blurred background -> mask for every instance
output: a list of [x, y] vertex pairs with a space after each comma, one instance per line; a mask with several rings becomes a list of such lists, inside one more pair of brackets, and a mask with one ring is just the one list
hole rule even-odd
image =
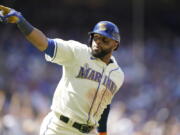
[[[62, 38], [66, 40], [73, 39], [87, 44], [88, 38], [88, 33], [98, 21], [107, 20], [114, 22], [120, 28], [121, 38], [121, 44], [118, 50], [114, 54], [119, 64], [125, 73], [125, 81], [122, 87], [113, 100], [109, 117], [108, 126], [108, 131], [110, 135], [180, 135], [180, 41], [180, 2], [177, 0], [50, 0], [31, 0], [27, 1], [23, 0], [1, 0], [0, 4], [11, 7], [21, 12], [30, 23], [44, 32], [50, 38]], [[40, 124], [43, 118], [49, 111], [54, 90], [61, 76], [62, 71], [60, 66], [54, 64], [48, 63], [44, 60], [44, 55], [31, 46], [15, 26], [10, 24], [0, 24], [0, 135], [38, 135]]]

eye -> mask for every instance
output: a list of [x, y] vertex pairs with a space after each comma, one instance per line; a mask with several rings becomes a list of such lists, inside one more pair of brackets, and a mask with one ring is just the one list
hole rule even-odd
[[96, 41], [100, 39], [100, 37], [96, 35], [93, 37], [94, 41]]
[[94, 41], [97, 41], [98, 39], [99, 38], [95, 36], [94, 38], [93, 36]]
[[108, 39], [105, 37], [103, 37], [102, 40], [105, 44], [109, 43], [109, 39]]

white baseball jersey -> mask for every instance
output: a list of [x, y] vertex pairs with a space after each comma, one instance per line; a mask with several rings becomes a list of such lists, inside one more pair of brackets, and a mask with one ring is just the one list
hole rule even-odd
[[83, 44], [73, 40], [65, 41], [61, 39], [53, 39], [55, 43], [55, 47], [54, 56], [52, 57], [45, 55], [46, 60], [63, 66], [63, 74], [61, 79], [55, 91], [51, 108], [54, 111], [62, 114], [79, 123], [98, 126], [98, 122], [104, 110], [111, 101], [116, 92], [118, 91], [122, 84], [124, 79], [124, 74], [113, 57], [111, 58], [113, 62], [107, 65], [99, 59], [92, 56], [91, 52], [91, 48]]

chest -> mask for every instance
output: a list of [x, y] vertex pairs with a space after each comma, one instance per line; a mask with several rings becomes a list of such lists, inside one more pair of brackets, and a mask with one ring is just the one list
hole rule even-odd
[[87, 88], [87, 87], [90, 89], [95, 89], [99, 88], [102, 89], [106, 89], [113, 94], [119, 89], [120, 76], [118, 74], [118, 68], [116, 67], [104, 65], [104, 64], [92, 61], [87, 61], [89, 62], [81, 62], [81, 63], [76, 65], [72, 70], [71, 68], [72, 76], [70, 77], [74, 78], [75, 82]]

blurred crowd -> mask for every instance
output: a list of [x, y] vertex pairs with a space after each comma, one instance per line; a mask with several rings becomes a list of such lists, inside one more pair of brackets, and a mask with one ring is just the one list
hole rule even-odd
[[[114, 54], [117, 59], [118, 63], [122, 68], [125, 73], [125, 81], [122, 87], [113, 100], [108, 122], [108, 131], [110, 135], [180, 135], [180, 84], [180, 37], [174, 36], [171, 40], [161, 39], [153, 37], [150, 37], [144, 40], [144, 44], [142, 45], [128, 43], [122, 44]], [[31, 44], [26, 41], [19, 31], [8, 28], [0, 31], [0, 111], [0, 135], [38, 135], [40, 124], [43, 118], [50, 110], [51, 101], [54, 90], [61, 76], [62, 71], [60, 66], [46, 62], [44, 58], [44, 54], [35, 49]], [[49, 31], [48, 35], [54, 35], [59, 36], [57, 32]], [[83, 43], [86, 40], [82, 39]]]

